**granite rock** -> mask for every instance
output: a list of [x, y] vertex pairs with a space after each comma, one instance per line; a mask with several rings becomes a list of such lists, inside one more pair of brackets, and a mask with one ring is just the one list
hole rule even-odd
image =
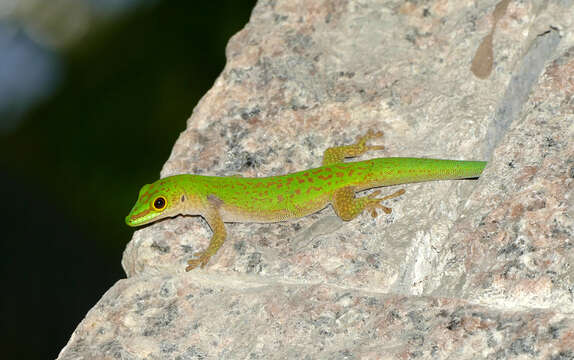
[[405, 187], [406, 194], [387, 203], [394, 212], [373, 218], [367, 213], [347, 223], [337, 219], [331, 207], [299, 220], [270, 224], [227, 224], [228, 240], [205, 268], [184, 272], [191, 254], [206, 247], [212, 232], [201, 217], [178, 217], [161, 221], [135, 232], [121, 262], [129, 278], [118, 281], [85, 316], [58, 359], [344, 358], [574, 359], [574, 35], [574, 5], [566, 1], [416, 1], [262, 0], [255, 7], [248, 25], [228, 42], [226, 67], [209, 92], [198, 103], [162, 171], [161, 177], [183, 173], [214, 175], [271, 176], [318, 166], [325, 148], [349, 143], [369, 129], [385, 131], [385, 150], [360, 157], [408, 156], [490, 161], [480, 180], [430, 182], [385, 188], [389, 193]]

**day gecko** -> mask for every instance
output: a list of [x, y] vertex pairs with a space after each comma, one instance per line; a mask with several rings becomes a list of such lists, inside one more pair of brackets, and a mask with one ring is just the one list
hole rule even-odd
[[199, 266], [204, 267], [223, 244], [226, 238], [225, 222], [254, 222], [267, 223], [299, 218], [316, 212], [331, 204], [336, 214], [345, 221], [351, 220], [366, 210], [376, 217], [378, 208], [389, 215], [391, 209], [379, 203], [405, 193], [404, 188], [384, 197], [378, 197], [380, 189], [364, 197], [354, 197], [357, 192], [377, 187], [434, 180], [477, 178], [487, 163], [482, 161], [463, 161], [415, 158], [379, 158], [363, 161], [344, 163], [344, 159], [358, 156], [370, 150], [383, 150], [383, 146], [378, 145], [370, 146], [366, 144], [368, 140], [382, 136], [382, 132], [369, 131], [352, 145], [328, 148], [323, 155], [322, 166], [286, 175], [257, 178], [233, 176], [223, 177], [186, 174], [167, 177], [142, 187], [137, 201], [125, 220], [128, 226], [138, 226], [164, 218], [179, 215], [200, 215], [207, 221], [213, 233], [208, 249], [194, 254], [194, 258], [188, 261], [186, 272]]

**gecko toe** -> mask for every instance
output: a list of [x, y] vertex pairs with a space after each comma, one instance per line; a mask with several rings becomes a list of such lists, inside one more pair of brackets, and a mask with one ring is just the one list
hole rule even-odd
[[194, 259], [188, 260], [188, 266], [186, 267], [186, 271], [189, 271], [199, 266], [200, 268], [204, 268], [207, 264], [208, 263], [211, 256], [211, 255], [207, 254], [206, 251], [201, 251], [193, 254]]
[[195, 260], [189, 260], [188, 263], [188, 265], [185, 270], [187, 271], [187, 272], [192, 270], [198, 266], [198, 262]]

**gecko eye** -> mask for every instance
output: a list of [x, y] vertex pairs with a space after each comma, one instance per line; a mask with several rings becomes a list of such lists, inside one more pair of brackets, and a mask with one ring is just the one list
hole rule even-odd
[[161, 196], [159, 197], [158, 197], [154, 200], [153, 205], [154, 210], [159, 211], [163, 210], [166, 206], [167, 203], [165, 198]]

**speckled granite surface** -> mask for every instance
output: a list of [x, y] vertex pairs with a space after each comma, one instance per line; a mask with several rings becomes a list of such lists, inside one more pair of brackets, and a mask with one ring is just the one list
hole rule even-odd
[[79, 325], [58, 359], [330, 358], [574, 359], [574, 35], [574, 5], [568, 2], [468, 1], [446, 2], [276, 0], [259, 2], [244, 30], [229, 40], [226, 68], [195, 109], [162, 172], [162, 176], [184, 173], [217, 175], [270, 176], [319, 165], [326, 147], [348, 143], [368, 129], [385, 130], [384, 151], [363, 156], [412, 156], [490, 161], [479, 181], [445, 181], [387, 188], [388, 193], [403, 187], [407, 194], [386, 203], [394, 213], [373, 218], [367, 214], [347, 223], [338, 220], [330, 208], [296, 221], [272, 224], [228, 224], [228, 240], [205, 269], [183, 272], [190, 254], [207, 246], [211, 232], [201, 217], [176, 217], [138, 230], [124, 252], [123, 264], [128, 277], [114, 285]]

